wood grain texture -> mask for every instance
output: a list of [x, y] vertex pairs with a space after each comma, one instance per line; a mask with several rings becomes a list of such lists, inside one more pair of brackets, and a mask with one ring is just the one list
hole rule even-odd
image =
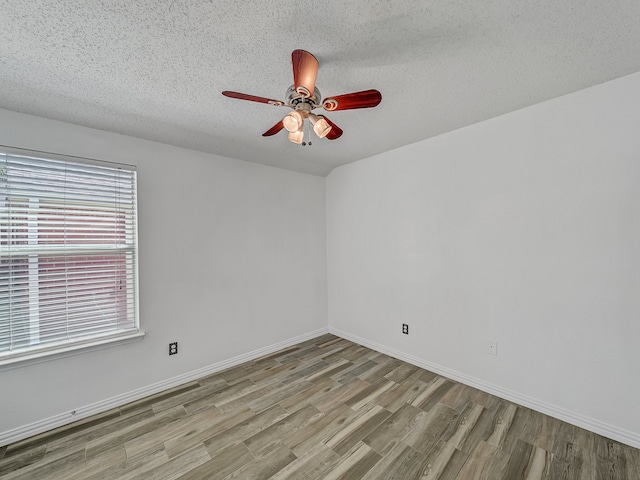
[[375, 479], [430, 480], [552, 480], [559, 479], [596, 480], [640, 480], [640, 451], [421, 369], [332, 335], [325, 335], [247, 363], [11, 445], [0, 447], [0, 480], [45, 479], [86, 480], [176, 479], [187, 480], [308, 479], [341, 480]]

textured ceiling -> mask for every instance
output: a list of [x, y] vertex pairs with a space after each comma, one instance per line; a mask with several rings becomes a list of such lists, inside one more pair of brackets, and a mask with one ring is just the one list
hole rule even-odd
[[[155, 0], [0, 0], [0, 107], [207, 152], [323, 176], [333, 168], [640, 70], [640, 2], [636, 0], [574, 0], [396, 1], [346, 0], [325, 2], [266, 0], [243, 1]], [[270, 138], [260, 136], [288, 112], [286, 108], [225, 98], [220, 91], [232, 90], [281, 100], [292, 81], [291, 52], [299, 48], [312, 52], [321, 62], [316, 84], [324, 97], [375, 88], [382, 92], [383, 100], [377, 108], [334, 112], [327, 115], [346, 132], [339, 140], [314, 140], [312, 146], [301, 147], [288, 142], [284, 131]]]

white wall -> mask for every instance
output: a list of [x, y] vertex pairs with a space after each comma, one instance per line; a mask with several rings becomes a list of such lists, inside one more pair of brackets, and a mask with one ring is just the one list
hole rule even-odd
[[[14, 369], [0, 371], [0, 437], [7, 432], [119, 396], [251, 352], [326, 328], [326, 247], [324, 179], [215, 156], [26, 115], [0, 109], [0, 144], [138, 165], [139, 194], [140, 320], [146, 336], [142, 341]], [[179, 341], [179, 355], [168, 357], [168, 342]]]
[[[329, 322], [331, 330], [433, 367], [457, 377], [640, 447], [640, 198], [640, 74], [635, 74], [333, 170], [327, 180]], [[486, 338], [499, 341], [497, 358], [484, 353]], [[410, 324], [410, 335], [401, 335], [401, 322]]]

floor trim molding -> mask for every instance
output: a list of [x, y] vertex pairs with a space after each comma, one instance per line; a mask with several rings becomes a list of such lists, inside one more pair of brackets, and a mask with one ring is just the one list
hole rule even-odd
[[20, 427], [0, 433], [0, 446], [7, 445], [45, 432], [109, 410], [163, 391], [198, 379], [284, 349], [297, 344], [320, 336], [329, 333], [328, 327], [325, 327], [264, 347], [228, 359], [163, 381], [159, 382], [89, 405], [79, 408], [72, 413], [66, 412]]
[[640, 434], [623, 429], [540, 400], [499, 386], [408, 354], [385, 346], [334, 327], [329, 326], [329, 332], [340, 337], [435, 373], [493, 395], [558, 419], [636, 448], [640, 448]]

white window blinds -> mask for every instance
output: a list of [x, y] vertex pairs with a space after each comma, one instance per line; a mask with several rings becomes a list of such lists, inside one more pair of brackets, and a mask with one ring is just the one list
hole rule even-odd
[[63, 349], [69, 346], [105, 337], [115, 337], [138, 331], [137, 298], [137, 270], [136, 173], [134, 167], [79, 160], [45, 154], [18, 153], [0, 147], [0, 359], [22, 355], [41, 350]]

